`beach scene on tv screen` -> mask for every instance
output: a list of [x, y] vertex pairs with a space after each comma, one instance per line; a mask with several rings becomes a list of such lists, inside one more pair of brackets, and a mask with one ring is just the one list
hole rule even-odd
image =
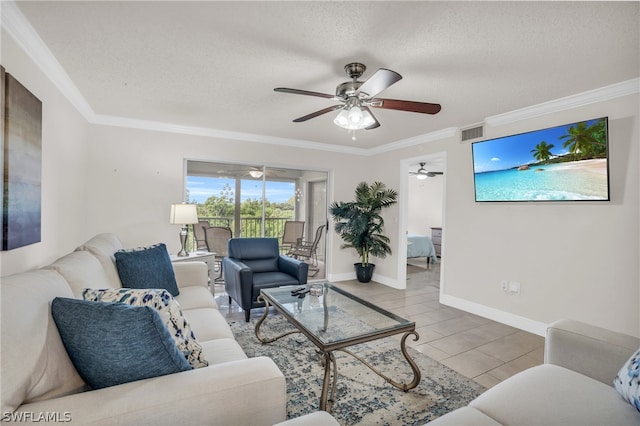
[[607, 145], [608, 122], [606, 117], [475, 143], [472, 147], [476, 201], [532, 201], [609, 200]]

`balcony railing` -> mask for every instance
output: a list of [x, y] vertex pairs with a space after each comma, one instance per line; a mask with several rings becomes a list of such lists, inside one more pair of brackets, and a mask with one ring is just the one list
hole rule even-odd
[[[233, 232], [233, 237], [262, 237], [262, 218], [248, 217], [240, 217], [240, 235], [236, 235], [235, 228], [235, 219], [232, 217], [200, 217], [199, 220], [208, 222], [210, 226], [222, 226], [231, 228]], [[292, 218], [265, 218], [264, 225], [264, 236], [269, 237], [275, 237], [279, 239], [279, 243], [282, 243], [282, 238], [284, 231], [285, 222]]]

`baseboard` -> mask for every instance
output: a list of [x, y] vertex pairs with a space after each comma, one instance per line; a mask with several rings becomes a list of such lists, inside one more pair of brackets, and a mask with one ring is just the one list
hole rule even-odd
[[498, 322], [541, 336], [545, 337], [548, 324], [537, 321], [493, 308], [453, 296], [440, 294], [440, 303]]
[[[400, 286], [397, 279], [394, 279], [374, 273], [372, 280], [378, 283], [397, 289], [406, 289], [406, 283], [404, 286]], [[326, 277], [329, 282], [337, 282], [357, 279], [355, 272], [349, 272], [351, 273], [330, 274]]]

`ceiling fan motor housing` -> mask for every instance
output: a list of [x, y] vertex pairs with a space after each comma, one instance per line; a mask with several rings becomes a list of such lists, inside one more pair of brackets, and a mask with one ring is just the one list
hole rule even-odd
[[339, 84], [336, 88], [336, 96], [345, 99], [349, 97], [354, 96], [358, 89], [363, 83], [359, 81], [349, 81]]
[[361, 63], [354, 62], [346, 65], [345, 65], [344, 69], [346, 73], [351, 79], [355, 80], [360, 77], [362, 76], [366, 69], [365, 65]]

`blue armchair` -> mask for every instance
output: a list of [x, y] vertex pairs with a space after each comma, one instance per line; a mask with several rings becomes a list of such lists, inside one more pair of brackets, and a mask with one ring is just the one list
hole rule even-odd
[[228, 241], [228, 255], [223, 260], [223, 268], [225, 289], [229, 297], [229, 303], [233, 299], [241, 306], [245, 313], [245, 321], [249, 321], [251, 308], [264, 307], [264, 303], [257, 301], [261, 289], [277, 287], [288, 285], [300, 285], [307, 284], [308, 266], [305, 262], [286, 256], [280, 255], [278, 242], [277, 238], [233, 238]]

